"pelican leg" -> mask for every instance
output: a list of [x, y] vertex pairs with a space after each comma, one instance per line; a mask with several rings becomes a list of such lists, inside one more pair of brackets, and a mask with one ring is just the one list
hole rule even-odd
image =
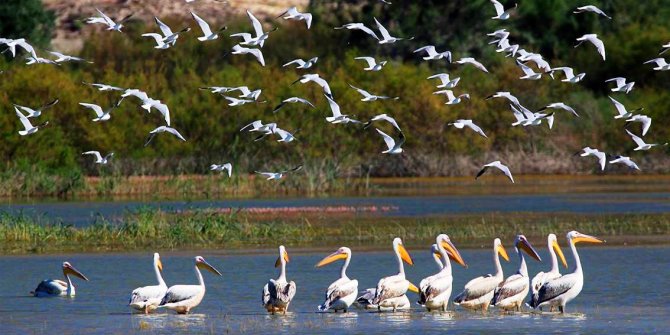
[[148, 305], [145, 305], [144, 310], [145, 315], [148, 315], [149, 314], [149, 310]]
[[560, 313], [563, 314], [565, 313], [565, 307], [561, 305], [562, 306], [558, 306], [559, 310]]

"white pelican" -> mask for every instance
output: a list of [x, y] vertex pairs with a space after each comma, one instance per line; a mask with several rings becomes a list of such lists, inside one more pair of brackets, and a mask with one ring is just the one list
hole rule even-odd
[[380, 71], [387, 63], [387, 61], [383, 61], [377, 62], [376, 61], [373, 57], [355, 57], [356, 60], [363, 60], [367, 62], [368, 66], [368, 67], [364, 68], [365, 71]]
[[544, 284], [561, 276], [558, 263], [557, 255], [559, 256], [563, 265], [567, 268], [567, 263], [564, 255], [557, 241], [556, 235], [552, 233], [547, 236], [547, 245], [551, 260], [551, 269], [547, 272], [539, 272], [531, 281], [531, 299], [528, 303], [529, 306], [533, 306], [537, 300], [539, 291]]
[[13, 104], [13, 106], [22, 110], [26, 112], [27, 113], [26, 117], [28, 118], [32, 118], [37, 117], [41, 115], [43, 111], [55, 105], [60, 101], [57, 97], [56, 99], [42, 106], [35, 109], [28, 107], [15, 104]]
[[506, 310], [515, 310], [519, 311], [521, 306], [528, 294], [529, 290], [529, 277], [527, 267], [523, 253], [524, 252], [538, 261], [542, 261], [539, 255], [528, 241], [524, 235], [517, 235], [515, 242], [515, 250], [519, 257], [520, 264], [516, 273], [506, 278], [496, 289], [491, 304], [496, 307]]
[[279, 257], [275, 263], [275, 267], [280, 267], [280, 273], [278, 279], [270, 279], [268, 283], [263, 287], [262, 303], [265, 309], [273, 314], [277, 312], [281, 312], [285, 314], [296, 292], [296, 284], [292, 281], [288, 282], [286, 278], [286, 265], [289, 261], [289, 256], [284, 246], [280, 244], [279, 249]]
[[603, 42], [603, 41], [598, 38], [597, 34], [586, 34], [581, 37], [577, 38], [578, 43], [579, 44], [575, 45], [575, 48], [587, 41], [591, 43], [596, 47], [598, 52], [601, 56], [603, 59], [603, 61], [606, 60], [605, 46]]
[[94, 163], [104, 165], [108, 163], [111, 158], [114, 154], [115, 153], [111, 152], [105, 156], [103, 157], [99, 151], [86, 151], [88, 152], [83, 152], [82, 155], [92, 155], [96, 158], [95, 159]]
[[448, 101], [444, 103], [447, 105], [454, 105], [458, 104], [464, 100], [462, 99], [470, 99], [470, 95], [466, 93], [455, 96], [452, 90], [441, 90], [433, 92], [433, 94], [442, 94], [446, 96]]
[[37, 297], [64, 296], [71, 297], [75, 297], [75, 288], [69, 276], [72, 275], [87, 281], [89, 280], [68, 262], [64, 262], [62, 265], [63, 274], [65, 278], [65, 281], [52, 279], [43, 280], [31, 294]]
[[514, 183], [514, 180], [512, 175], [509, 169], [506, 165], [504, 165], [499, 161], [495, 161], [484, 165], [480, 171], [478, 173], [475, 178], [476, 179], [477, 179], [486, 172], [489, 167], [494, 167], [500, 170], [509, 178], [512, 183]]
[[186, 314], [199, 305], [205, 295], [206, 289], [202, 274], [200, 268], [205, 269], [219, 276], [223, 276], [220, 272], [212, 266], [201, 256], [196, 256], [194, 269], [198, 280], [199, 285], [174, 285], [169, 288], [162, 299], [158, 307], [173, 310], [179, 314]]
[[47, 121], [42, 124], [37, 126], [33, 126], [29, 119], [21, 113], [17, 107], [15, 107], [15, 112], [18, 117], [24, 128], [24, 130], [22, 130], [18, 131], [19, 135], [24, 136], [29, 135], [35, 133], [41, 128], [46, 126], [50, 123]]
[[383, 138], [387, 147], [387, 150], [381, 152], [383, 153], [392, 154], [399, 154], [403, 152], [402, 146], [405, 141], [405, 137], [403, 133], [399, 131], [399, 137], [398, 141], [394, 140], [393, 138], [377, 128], [375, 128], [376, 130]]
[[553, 73], [556, 71], [561, 71], [564, 73], [565, 77], [566, 78], [562, 80], [562, 82], [575, 83], [579, 82], [584, 78], [586, 74], [585, 73], [581, 73], [576, 75], [574, 73], [574, 69], [570, 67], [558, 67], [554, 68], [550, 68], [548, 71], [553, 78]]
[[413, 37], [407, 38], [403, 38], [395, 37], [391, 36], [387, 29], [375, 18], [377, 17], [373, 17], [379, 31], [383, 39], [379, 39], [379, 44], [389, 44], [394, 43], [398, 41], [405, 40], [412, 40], [415, 38]]
[[290, 65], [295, 64], [297, 69], [308, 69], [315, 65], [318, 60], [318, 57], [314, 57], [312, 58], [307, 60], [307, 61], [300, 59], [295, 59], [289, 62], [282, 65], [282, 67], [285, 67]]
[[490, 19], [501, 20], [506, 20], [510, 18], [510, 12], [517, 7], [517, 6], [516, 2], [513, 8], [507, 9], [506, 11], [504, 7], [499, 1], [495, 0], [491, 0], [491, 2], [494, 6], [496, 11], [496, 16], [495, 16]]
[[588, 147], [586, 147], [581, 150], [583, 151], [576, 153], [578, 154], [582, 157], [590, 156], [594, 156], [598, 158], [600, 167], [601, 167], [601, 171], [604, 171], [606, 163], [607, 163], [607, 154], [604, 152], [597, 149], [595, 149]]
[[276, 17], [278, 18], [282, 17], [283, 19], [288, 20], [290, 19], [299, 21], [303, 19], [306, 23], [307, 29], [310, 29], [312, 21], [312, 14], [308, 13], [303, 13], [299, 12], [295, 6], [288, 8], [285, 12], [278, 16]]
[[656, 146], [665, 146], [669, 144], [667, 143], [662, 144], [654, 143], [647, 143], [641, 138], [631, 132], [627, 129], [625, 129], [626, 133], [630, 136], [635, 143], [636, 143], [637, 147], [633, 149], [635, 151], [648, 150]]
[[222, 171], [227, 171], [228, 176], [231, 177], [232, 173], [232, 164], [230, 163], [226, 163], [224, 164], [211, 164], [210, 166], [210, 170], [215, 171], [224, 172]]
[[156, 309], [157, 309], [168, 289], [167, 285], [163, 279], [161, 274], [163, 267], [158, 253], [154, 253], [153, 260], [153, 267], [159, 285], [139, 287], [132, 291], [128, 306], [137, 310], [142, 311], [147, 314]]
[[474, 59], [475, 58], [469, 57], [464, 57], [466, 58], [462, 58], [459, 60], [455, 62], [462, 65], [466, 64], [470, 64], [474, 66], [476, 68], [486, 73], [488, 73], [489, 72], [484, 65]]
[[670, 70], [670, 66], [664, 58], [657, 58], [646, 61], [643, 64], [655, 63], [656, 65], [657, 66], [653, 68], [653, 70], [660, 71], [666, 71]]
[[614, 81], [616, 83], [616, 87], [612, 88], [611, 91], [614, 92], [622, 92], [628, 94], [633, 88], [635, 84], [635, 82], [627, 82], [626, 78], [622, 77], [615, 77], [604, 81], [607, 82], [605, 83]]
[[419, 287], [420, 291], [420, 298], [418, 302], [422, 306], [426, 307], [428, 311], [435, 310], [439, 310], [446, 311], [448, 306], [452, 290], [452, 283], [453, 279], [451, 265], [449, 259], [450, 257], [463, 266], [467, 267], [460, 254], [449, 238], [446, 234], [439, 234], [436, 239], [436, 244], [434, 244], [437, 248], [438, 254], [442, 260], [442, 267], [438, 273], [423, 279], [420, 283]]
[[316, 107], [309, 101], [303, 98], [297, 97], [291, 97], [286, 99], [285, 99], [278, 105], [274, 108], [272, 112], [275, 113], [285, 105], [288, 103], [301, 103], [309, 106], [315, 109]]
[[[407, 298], [405, 294], [409, 290], [418, 294], [419, 291], [417, 287], [406, 279], [404, 270], [403, 261], [412, 266], [413, 262], [407, 251], [404, 247], [401, 239], [397, 237], [393, 240], [393, 248], [397, 258], [399, 270], [398, 274], [382, 278], [379, 281], [376, 288], [374, 297], [371, 302], [380, 311], [384, 308], [389, 308], [394, 312], [400, 307], [404, 307], [404, 303]], [[408, 300], [407, 308], [410, 308]]]
[[364, 97], [360, 101], [367, 102], [379, 100], [384, 100], [388, 99], [397, 100], [399, 99], [399, 97], [395, 97], [383, 96], [372, 94], [367, 91], [349, 84], [350, 87], [354, 89]]
[[610, 164], [617, 164], [617, 163], [626, 165], [628, 167], [632, 170], [640, 170], [640, 169], [636, 163], [629, 157], [625, 156], [622, 156], [618, 155], [620, 156], [616, 156], [612, 157], [615, 159], [609, 161]]
[[[212, 31], [208, 23], [203, 19], [193, 12], [191, 11], [192, 16], [197, 23], [199, 27], [203, 34], [203, 36], [196, 38], [200, 41], [209, 41], [214, 40], [219, 38], [218, 34], [213, 32]], [[225, 31], [228, 27], [224, 26], [219, 28], [217, 32]]]
[[346, 313], [355, 300], [358, 292], [358, 281], [354, 279], [350, 279], [346, 274], [346, 271], [352, 256], [351, 250], [347, 247], [341, 247], [336, 251], [323, 259], [315, 267], [321, 267], [341, 259], [345, 259], [340, 271], [340, 278], [333, 282], [328, 288], [325, 295], [325, 299], [324, 303], [318, 306], [318, 310], [322, 312], [332, 309], [335, 312], [341, 310]]
[[464, 286], [464, 291], [454, 298], [454, 304], [470, 309], [478, 309], [487, 310], [493, 297], [495, 289], [503, 282], [504, 276], [498, 255], [502, 256], [507, 261], [509, 261], [509, 257], [501, 243], [500, 238], [495, 238], [493, 245], [493, 257], [496, 269], [496, 273], [493, 275], [489, 274], [472, 279]]
[[576, 231], [572, 231], [567, 234], [567, 239], [573, 254], [575, 262], [575, 267], [572, 273], [567, 274], [546, 283], [539, 289], [537, 299], [531, 307], [536, 308], [546, 306], [558, 306], [560, 312], [564, 314], [566, 304], [575, 298], [581, 291], [583, 287], [583, 274], [580, 259], [575, 245], [580, 242], [599, 243], [605, 242], [595, 237], [580, 233]]
[[[259, 174], [267, 178], [265, 179], [267, 180], [278, 180], [282, 179], [285, 174], [289, 172], [293, 172], [301, 170], [303, 166], [299, 165], [289, 170], [285, 170], [278, 172], [267, 172], [255, 171], [255, 173]], [[285, 264], [282, 268], [283, 269], [285, 268]], [[284, 270], [282, 270], [282, 273], [284, 273]]]
[[460, 77], [455, 78], [451, 80], [449, 74], [445, 73], [437, 73], [426, 78], [429, 79], [433, 79], [438, 78], [441, 82], [442, 83], [436, 86], [438, 88], [442, 88], [451, 89], [455, 88], [460, 80]]
[[182, 141], [186, 141], [186, 139], [175, 129], [170, 127], [164, 126], [160, 126], [153, 130], [149, 133], [149, 137], [147, 141], [144, 146], [147, 146], [153, 139], [157, 134], [166, 132], [173, 135]]
[[449, 123], [446, 125], [453, 126], [458, 129], [462, 129], [465, 127], [467, 127], [471, 129], [480, 135], [485, 138], [489, 138], [487, 136], [482, 129], [471, 120], [469, 119], [460, 119]]
[[593, 5], [588, 5], [584, 6], [578, 7], [577, 8], [573, 13], [577, 13], [592, 12], [605, 17], [609, 19], [613, 19], [611, 17], [606, 14], [602, 10], [597, 7]]
[[652, 119], [649, 117], [645, 115], [639, 114], [633, 116], [626, 120], [626, 127], [632, 122], [638, 122], [642, 123], [642, 136], [646, 135], [651, 125]]

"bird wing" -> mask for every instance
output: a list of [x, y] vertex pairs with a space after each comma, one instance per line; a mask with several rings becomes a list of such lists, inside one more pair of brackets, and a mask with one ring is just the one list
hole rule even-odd
[[606, 58], [605, 46], [603, 41], [598, 38], [594, 36], [590, 37], [587, 39], [597, 48], [598, 52], [603, 58], [604, 61]]
[[196, 296], [200, 293], [203, 288], [198, 285], [174, 285], [168, 289], [160, 304], [161, 306], [167, 304], [172, 303], [176, 303], [184, 301], [192, 298]]
[[265, 66], [265, 61], [261, 50], [259, 49], [254, 48], [250, 49], [246, 49], [249, 50], [246, 52], [250, 53], [256, 57], [259, 62], [262, 66]]
[[395, 119], [385, 114], [381, 114], [374, 117], [373, 120], [383, 120], [388, 122], [392, 125], [399, 131], [401, 131], [401, 130], [398, 124]]
[[395, 147], [396, 143], [394, 139], [382, 131], [377, 128], [375, 128], [377, 131], [383, 138], [388, 148], [388, 150], [391, 150]]
[[282, 101], [281, 103], [274, 108], [272, 112], [275, 113], [284, 106], [287, 102]]
[[257, 38], [263, 35], [264, 33], [262, 26], [259, 20], [248, 10], [247, 9], [247, 14], [251, 22], [255, 32]]
[[438, 273], [432, 276], [425, 278], [420, 285], [420, 294], [424, 302], [438, 296], [444, 292], [451, 289], [452, 285], [452, 276], [439, 271]]
[[27, 52], [30, 53], [33, 58], [38, 58], [34, 49], [33, 46], [28, 43], [23, 39], [21, 39], [16, 45], [21, 47], [22, 48]]
[[521, 62], [517, 60], [516, 62], [517, 64], [522, 70], [525, 74], [531, 76], [529, 75], [534, 75], [535, 73], [531, 68]]
[[88, 108], [93, 110], [96, 114], [99, 117], [103, 116], [104, 113], [101, 107], [97, 105], [88, 103], [78, 103], [81, 105]]
[[501, 280], [497, 277], [492, 276], [488, 275], [489, 276], [481, 276], [473, 279], [466, 284], [463, 291], [456, 297], [454, 301], [457, 302], [467, 301], [479, 298], [489, 293], [494, 290], [500, 284]]
[[295, 59], [283, 65], [282, 67], [284, 67], [288, 66], [292, 64], [298, 64], [298, 66], [303, 66], [305, 63], [305, 61], [301, 59]]
[[510, 170], [509, 169], [509, 168], [501, 163], [497, 163], [494, 165], [493, 166], [499, 169], [510, 179], [513, 184], [514, 182], [514, 180]]
[[227, 170], [229, 178], [232, 174], [232, 164], [230, 163], [226, 163], [221, 166], [222, 169]]
[[169, 26], [168, 26], [159, 19], [160, 18], [155, 17], [155, 21], [162, 33], [166, 38], [173, 35], [174, 34]]
[[647, 144], [639, 137], [631, 132], [627, 129], [625, 129], [626, 132], [638, 146], [643, 146]]
[[212, 32], [210, 27], [208, 23], [196, 14], [193, 12], [191, 12], [192, 17], [193, 17], [199, 26], [204, 36], [208, 36], [212, 35]]
[[437, 53], [434, 45], [428, 45], [423, 47], [422, 47], [413, 51], [415, 53], [425, 51], [430, 55], [432, 54], [436, 54]]
[[652, 120], [650, 117], [644, 116], [641, 121], [643, 125], [642, 133], [643, 137], [648, 131], [651, 125]]
[[175, 129], [170, 127], [165, 127], [165, 131], [172, 134], [180, 139], [180, 140], [185, 141], [187, 140]]
[[389, 33], [387, 29], [375, 18], [374, 17], [375, 24], [376, 22], [377, 27], [381, 34], [384, 39], [388, 39], [392, 38]]
[[514, 296], [528, 289], [529, 285], [528, 277], [516, 274], [509, 277], [498, 286], [492, 300], [492, 304], [496, 304], [506, 299]]
[[311, 102], [303, 98], [295, 97], [296, 101], [304, 104], [308, 105], [313, 108], [316, 108]]
[[112, 26], [116, 25], [115, 24], [115, 22], [108, 16], [98, 9], [96, 7], [96, 10], [100, 15], [104, 21], [105, 21], [107, 25]]
[[326, 95], [329, 105], [333, 115], [333, 117], [338, 117], [342, 116], [339, 105], [331, 98], [327, 95]]
[[312, 28], [311, 27], [312, 19], [312, 14], [308, 13], [303, 13], [305, 14], [302, 14], [306, 22], [307, 28], [308, 29]]
[[620, 87], [625, 85], [626, 83], [626, 79], [622, 77], [617, 77], [606, 80], [605, 82], [608, 82], [615, 81], [617, 86]]
[[555, 279], [550, 281], [546, 283], [539, 289], [538, 293], [537, 304], [543, 303], [559, 296], [565, 293], [575, 285], [576, 281], [576, 276], [573, 274], [568, 274]]
[[86, 151], [88, 152], [83, 152], [82, 155], [91, 155], [95, 156], [97, 161], [101, 161], [102, 159], [102, 157], [99, 151]]
[[366, 61], [369, 67], [374, 67], [376, 64], [376, 62], [374, 58], [370, 57], [357, 57], [354, 59], [358, 60], [362, 60]]
[[624, 105], [619, 102], [610, 96], [608, 96], [614, 105], [619, 115], [623, 115], [627, 112]]
[[477, 125], [471, 121], [464, 124], [468, 127], [470, 128], [477, 133], [486, 138], [487, 138], [487, 136], [481, 128]]
[[312, 78], [311, 81], [312, 81], [323, 88], [324, 92], [328, 95], [332, 97], [332, 92], [327, 81], [325, 79], [318, 77], [314, 78]]
[[154, 105], [154, 109], [155, 107], [164, 117], [165, 121], [168, 126], [170, 126], [170, 113], [169, 109], [167, 105], [162, 103], [157, 103], [159, 104]]
[[482, 168], [477, 174], [475, 178], [476, 179], [477, 179], [486, 172], [489, 167], [490, 166], [483, 166]]
[[402, 276], [397, 275], [393, 275], [388, 277], [382, 278], [378, 283], [375, 296], [372, 303], [378, 304], [383, 301], [388, 299], [393, 298], [399, 297], [403, 295], [407, 292], [409, 286], [409, 282]]
[[129, 300], [129, 305], [138, 303], [145, 302], [150, 299], [162, 299], [165, 295], [167, 291], [167, 287], [158, 285], [148, 286], [137, 288], [131, 292], [131, 296]]
[[504, 12], [504, 7], [500, 2], [495, 0], [491, 0], [491, 2], [494, 6], [497, 14], [499, 16], [503, 14]]
[[352, 280], [341, 278], [331, 284], [328, 288], [325, 295], [325, 300], [323, 304], [325, 311], [335, 302], [343, 298], [351, 295], [357, 293], [358, 287], [358, 280]]
[[360, 88], [354, 86], [350, 84], [349, 85], [349, 86], [356, 90], [362, 95], [367, 98], [367, 97], [371, 97], [373, 95], [368, 92]]

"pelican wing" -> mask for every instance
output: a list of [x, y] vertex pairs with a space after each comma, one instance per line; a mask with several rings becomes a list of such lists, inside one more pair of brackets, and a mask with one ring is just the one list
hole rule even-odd
[[271, 279], [267, 286], [271, 301], [276, 300], [284, 302], [290, 302], [295, 295], [296, 291], [296, 286], [293, 281], [286, 283], [279, 282], [273, 279]]
[[40, 282], [34, 292], [35, 295], [59, 295], [63, 292], [67, 290], [68, 283], [60, 280], [47, 279]]
[[444, 292], [450, 289], [452, 285], [452, 276], [443, 272], [439, 272], [432, 276], [425, 278], [420, 284], [420, 302], [424, 303], [438, 296]]
[[335, 302], [345, 297], [349, 296], [358, 292], [358, 280], [350, 280], [347, 278], [340, 278], [331, 284], [328, 288], [325, 295], [325, 300], [321, 307], [322, 310], [326, 310]]
[[167, 287], [158, 285], [148, 286], [138, 288], [132, 291], [131, 296], [129, 300], [129, 305], [137, 305], [145, 303], [150, 303], [153, 301], [161, 302], [167, 291]]
[[395, 275], [387, 277], [381, 279], [378, 283], [375, 296], [373, 300], [373, 304], [378, 304], [387, 299], [399, 297], [403, 295], [407, 292], [409, 286], [409, 282], [403, 276]]
[[459, 303], [464, 301], [468, 301], [472, 300], [477, 299], [487, 294], [496, 289], [496, 288], [501, 282], [500, 278], [490, 275], [485, 276], [481, 276], [473, 279], [466, 284], [464, 291], [459, 294], [454, 300], [455, 302]]
[[557, 297], [563, 294], [569, 290], [575, 285], [576, 281], [576, 276], [573, 274], [568, 274], [546, 283], [539, 289], [537, 297], [536, 305], [535, 307], [544, 302], [548, 301]]
[[529, 281], [528, 283], [528, 278], [519, 274], [516, 274], [509, 277], [504, 281], [500, 285], [497, 289], [492, 300], [492, 304], [495, 305], [500, 302], [508, 298], [510, 298], [528, 289]]
[[201, 293], [202, 287], [198, 285], [174, 285], [168, 289], [160, 303], [161, 306], [168, 304], [177, 303], [185, 301], [191, 299], [195, 297]]

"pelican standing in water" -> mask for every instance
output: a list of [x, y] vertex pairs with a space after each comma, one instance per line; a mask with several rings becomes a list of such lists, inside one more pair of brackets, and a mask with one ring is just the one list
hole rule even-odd
[[199, 283], [198, 285], [174, 285], [169, 288], [159, 304], [159, 308], [165, 308], [176, 311], [179, 314], [186, 314], [201, 303], [206, 291], [205, 284], [200, 269], [205, 269], [219, 276], [223, 275], [219, 271], [212, 266], [201, 256], [196, 256], [194, 269]]
[[544, 284], [561, 276], [558, 263], [557, 255], [559, 256], [563, 265], [567, 268], [567, 263], [564, 255], [559, 245], [558, 244], [556, 235], [552, 233], [548, 235], [547, 240], [548, 249], [551, 260], [551, 269], [547, 272], [539, 272], [531, 281], [531, 299], [527, 304], [532, 307], [537, 299], [539, 290]]
[[496, 269], [496, 273], [493, 275], [489, 274], [475, 278], [468, 282], [465, 286], [464, 291], [454, 298], [454, 303], [465, 308], [474, 310], [479, 309], [483, 311], [487, 310], [493, 297], [495, 289], [503, 282], [504, 276], [498, 255], [502, 256], [507, 261], [509, 261], [509, 257], [502, 244], [499, 238], [495, 238], [493, 246], [493, 257]]
[[493, 306], [501, 308], [505, 310], [514, 310], [519, 311], [522, 304], [529, 292], [529, 277], [527, 267], [523, 253], [524, 252], [538, 261], [542, 261], [539, 255], [535, 250], [524, 235], [517, 235], [515, 242], [515, 250], [518, 254], [520, 263], [519, 268], [515, 274], [508, 277], [501, 283], [495, 291], [494, 296], [491, 302]]
[[420, 298], [418, 302], [422, 306], [426, 307], [429, 312], [433, 310], [439, 310], [446, 311], [447, 309], [452, 290], [452, 284], [453, 280], [452, 273], [449, 257], [466, 268], [466, 265], [461, 256], [446, 234], [439, 234], [436, 239], [436, 244], [438, 255], [442, 259], [441, 270], [436, 274], [428, 277], [422, 280], [419, 285], [420, 291]]
[[416, 293], [419, 292], [418, 288], [406, 279], [404, 269], [403, 261], [410, 265], [413, 265], [413, 261], [404, 246], [401, 239], [397, 237], [393, 240], [393, 248], [397, 258], [399, 270], [397, 274], [380, 279], [377, 285], [374, 297], [371, 302], [380, 312], [383, 308], [390, 309], [394, 312], [399, 309], [410, 309], [410, 304], [405, 294], [409, 290]]
[[264, 286], [263, 291], [262, 302], [265, 309], [273, 314], [277, 312], [281, 312], [285, 314], [296, 292], [296, 284], [292, 281], [288, 282], [286, 279], [286, 265], [289, 261], [289, 257], [284, 246], [282, 244], [279, 248], [279, 257], [275, 263], [275, 267], [281, 267], [279, 277], [276, 279], [272, 279]]
[[156, 309], [167, 292], [168, 288], [161, 274], [163, 266], [158, 253], [154, 253], [153, 260], [153, 267], [159, 285], [140, 287], [132, 291], [129, 302], [129, 306], [139, 311], [142, 311], [147, 314]]
[[546, 306], [558, 306], [559, 312], [564, 313], [566, 304], [579, 295], [583, 287], [583, 274], [580, 259], [575, 245], [580, 242], [599, 243], [603, 243], [604, 241], [592, 236], [580, 233], [576, 231], [572, 231], [567, 234], [567, 239], [573, 254], [575, 265], [573, 272], [562, 276], [558, 278], [547, 282], [539, 289], [537, 299], [531, 307], [536, 308]]
[[325, 300], [323, 304], [317, 307], [319, 311], [324, 312], [331, 309], [335, 312], [341, 310], [346, 313], [348, 309], [355, 300], [358, 292], [358, 281], [354, 279], [350, 279], [346, 274], [346, 271], [350, 262], [352, 254], [351, 250], [347, 247], [341, 247], [335, 252], [326, 257], [317, 264], [316, 267], [321, 267], [341, 259], [345, 259], [340, 271], [340, 278], [333, 282], [328, 288], [325, 295]]
[[68, 262], [64, 262], [62, 265], [63, 274], [65, 278], [65, 281], [52, 279], [43, 280], [31, 294], [37, 297], [65, 296], [70, 297], [75, 297], [75, 288], [69, 276], [72, 275], [87, 281], [89, 280]]

